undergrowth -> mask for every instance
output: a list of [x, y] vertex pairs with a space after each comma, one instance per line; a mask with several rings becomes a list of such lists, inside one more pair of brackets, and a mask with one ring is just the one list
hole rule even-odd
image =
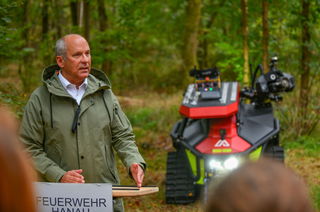
[[299, 153], [299, 156], [305, 156], [314, 157], [318, 157], [320, 152], [320, 140], [318, 137], [306, 136], [302, 136], [285, 143], [284, 146], [287, 150], [294, 149], [303, 149], [304, 151]]

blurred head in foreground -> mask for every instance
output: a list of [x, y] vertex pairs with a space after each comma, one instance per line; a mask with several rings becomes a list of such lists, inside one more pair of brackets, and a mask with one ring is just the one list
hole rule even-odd
[[5, 107], [0, 104], [0, 178], [0, 211], [17, 212], [28, 211], [32, 212], [36, 211], [34, 192], [32, 181], [35, 173], [28, 162], [29, 160], [21, 148], [17, 138], [18, 124], [12, 113]]
[[255, 162], [249, 162], [233, 172], [223, 180], [214, 188], [209, 196], [206, 208], [206, 212], [288, 212], [311, 212], [313, 211], [306, 186], [303, 181], [290, 170], [280, 163], [268, 160], [262, 160]]

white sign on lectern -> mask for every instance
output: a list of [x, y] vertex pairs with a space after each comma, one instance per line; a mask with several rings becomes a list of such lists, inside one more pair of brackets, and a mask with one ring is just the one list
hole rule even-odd
[[112, 195], [112, 185], [104, 183], [102, 184], [83, 184], [61, 183], [51, 183], [35, 182], [36, 190], [36, 201], [40, 212], [109, 212], [113, 212]]

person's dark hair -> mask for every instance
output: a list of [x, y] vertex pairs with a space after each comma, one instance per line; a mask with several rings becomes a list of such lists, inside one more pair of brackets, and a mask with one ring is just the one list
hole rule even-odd
[[281, 163], [268, 160], [261, 160], [256, 162], [249, 162], [230, 174], [216, 186], [212, 188], [205, 210], [207, 212], [289, 212], [312, 212], [313, 210], [309, 197], [307, 189], [304, 183], [294, 172], [287, 168]]
[[0, 180], [0, 211], [10, 211], [21, 212], [25, 211], [36, 212], [36, 206], [34, 193], [33, 182], [35, 175], [29, 160], [23, 151], [18, 141], [17, 132], [17, 122], [7, 108], [0, 105], [0, 165], [1, 169]]

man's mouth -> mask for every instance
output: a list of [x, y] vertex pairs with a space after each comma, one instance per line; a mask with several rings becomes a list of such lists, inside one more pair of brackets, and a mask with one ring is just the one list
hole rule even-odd
[[82, 67], [78, 68], [81, 70], [85, 70], [88, 71], [89, 69], [89, 67]]

